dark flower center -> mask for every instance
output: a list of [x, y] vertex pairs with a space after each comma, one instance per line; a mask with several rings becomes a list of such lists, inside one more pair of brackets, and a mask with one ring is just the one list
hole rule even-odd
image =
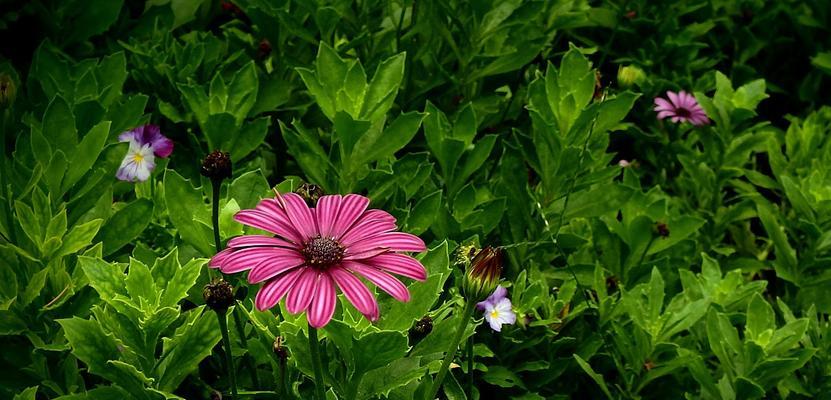
[[680, 117], [687, 118], [691, 117], [691, 112], [685, 108], [677, 108], [675, 111], [676, 115]]
[[305, 243], [300, 253], [305, 257], [307, 265], [324, 269], [339, 263], [343, 258], [345, 248], [333, 239], [317, 236]]

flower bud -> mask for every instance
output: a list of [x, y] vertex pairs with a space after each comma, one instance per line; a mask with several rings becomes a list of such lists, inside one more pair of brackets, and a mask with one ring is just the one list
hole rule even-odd
[[662, 222], [658, 222], [655, 226], [655, 232], [660, 236], [664, 238], [668, 237], [670, 235], [670, 231], [666, 223]]
[[284, 339], [282, 336], [278, 336], [274, 339], [272, 350], [278, 357], [281, 361], [285, 361], [289, 356], [288, 351], [284, 343]]
[[317, 185], [308, 183], [304, 183], [297, 188], [294, 192], [302, 197], [306, 202], [309, 207], [315, 207], [319, 199], [325, 194], [321, 187]]
[[207, 306], [213, 310], [219, 312], [224, 312], [235, 302], [232, 285], [226, 281], [220, 278], [217, 278], [203, 288], [203, 297]]
[[433, 326], [433, 319], [429, 316], [424, 316], [414, 324], [408, 333], [409, 338], [411, 343], [417, 342], [425, 337], [432, 332]]
[[645, 72], [640, 68], [636, 66], [628, 65], [626, 66], [620, 66], [618, 70], [617, 80], [620, 86], [626, 88], [630, 87], [634, 85], [641, 85], [646, 76]]
[[232, 177], [232, 165], [229, 153], [216, 150], [207, 155], [203, 161], [200, 172], [204, 176], [214, 180], [220, 181], [224, 179]]
[[478, 302], [488, 297], [494, 291], [498, 284], [501, 276], [503, 259], [503, 253], [502, 249], [488, 246], [479, 251], [472, 260], [464, 278], [463, 289], [468, 301], [473, 301]]
[[6, 108], [14, 102], [16, 94], [16, 86], [13, 78], [6, 73], [2, 73], [0, 76], [0, 108]]

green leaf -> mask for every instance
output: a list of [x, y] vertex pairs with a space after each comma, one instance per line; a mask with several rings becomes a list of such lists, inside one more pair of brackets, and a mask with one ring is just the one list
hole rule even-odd
[[387, 297], [378, 300], [381, 312], [380, 320], [375, 324], [379, 329], [399, 331], [409, 329], [415, 321], [421, 318], [428, 313], [441, 294], [445, 282], [451, 273], [447, 241], [443, 242], [428, 251], [420, 260], [427, 270], [427, 282], [413, 282], [408, 287], [411, 294], [411, 300], [406, 303], [399, 302]]
[[94, 320], [89, 320], [73, 317], [74, 318], [57, 320], [64, 330], [64, 334], [72, 350], [73, 355], [86, 364], [89, 372], [111, 380], [117, 379], [117, 375], [108, 364], [108, 360], [115, 360], [119, 359], [118, 343], [112, 336], [104, 332], [100, 324]]
[[213, 234], [208, 227], [195, 221], [194, 215], [202, 215], [208, 220], [209, 216], [207, 206], [202, 197], [201, 191], [193, 187], [190, 182], [173, 170], [166, 170], [164, 180], [165, 202], [170, 218], [182, 239], [189, 243], [204, 255], [214, 254]]
[[577, 354], [572, 354], [575, 360], [581, 368], [585, 372], [590, 376], [593, 381], [598, 384], [601, 389], [608, 399], [614, 399], [606, 384], [603, 376], [595, 372], [589, 363], [584, 360]]
[[236, 163], [258, 148], [263, 143], [268, 132], [268, 128], [271, 122], [271, 117], [263, 117], [243, 124], [236, 136], [232, 137], [232, 141], [228, 146], [232, 160]]
[[751, 299], [747, 307], [747, 318], [745, 330], [745, 335], [752, 340], [757, 341], [764, 340], [758, 343], [764, 347], [775, 329], [775, 317], [773, 309], [770, 304], [763, 299], [757, 292]]
[[79, 256], [78, 261], [81, 268], [88, 279], [89, 283], [98, 293], [100, 298], [109, 304], [113, 304], [116, 296], [126, 296], [127, 294], [124, 282], [126, 278], [124, 271], [124, 267], [120, 264], [111, 264], [99, 258], [83, 256]]
[[260, 169], [246, 172], [235, 179], [230, 185], [228, 191], [228, 198], [235, 200], [241, 209], [247, 209], [254, 208], [261, 199], [269, 197], [273, 194], [270, 189], [268, 182]]
[[180, 268], [178, 268], [172, 278], [166, 282], [165, 286], [158, 286], [163, 289], [160, 303], [160, 307], [173, 306], [186, 297], [188, 292], [194, 285], [202, 269], [208, 261], [204, 259], [192, 259]]
[[204, 306], [188, 311], [192, 315], [186, 323], [177, 329], [173, 337], [164, 341], [163, 355], [157, 365], [159, 379], [158, 388], [165, 391], [172, 391], [176, 389], [189, 373], [195, 370], [203, 359], [211, 354], [212, 349], [221, 339], [217, 317], [214, 312], [203, 313]]
[[29, 387], [24, 390], [18, 394], [14, 396], [15, 397], [11, 400], [35, 400], [38, 389], [38, 386], [32, 386], [34, 387]]
[[103, 221], [102, 219], [94, 219], [94, 220], [78, 225], [74, 226], [63, 238], [61, 246], [53, 257], [57, 258], [76, 253], [92, 243], [93, 238], [95, 237]]
[[252, 61], [236, 72], [229, 85], [228, 90], [228, 98], [226, 108], [229, 111], [236, 117], [238, 125], [244, 120], [256, 102], [259, 86], [256, 64]]
[[426, 231], [430, 227], [437, 216], [441, 207], [442, 191], [438, 190], [421, 198], [412, 208], [406, 221], [406, 230], [410, 233], [418, 235]]
[[365, 334], [353, 343], [352, 353], [354, 354], [356, 367], [360, 373], [387, 366], [391, 362], [405, 356], [409, 347], [406, 336], [400, 332], [388, 331], [379, 331]]
[[95, 240], [103, 242], [103, 250], [105, 256], [115, 252], [132, 241], [140, 235], [149, 224], [152, 218], [154, 205], [150, 199], [142, 198], [134, 201], [118, 211], [112, 216], [98, 233]]
[[124, 0], [98, 0], [88, 5], [88, 7], [79, 7], [75, 9], [71, 18], [72, 24], [72, 29], [68, 31], [68, 35], [61, 37], [66, 44], [82, 42], [93, 36], [103, 33], [116, 21], [123, 6]]
[[391, 106], [403, 78], [405, 65], [406, 53], [402, 52], [387, 59], [379, 64], [373, 77], [369, 84], [360, 115], [365, 120], [373, 121], [385, 115]]
[[54, 146], [55, 150], [59, 150], [68, 151], [76, 147], [78, 139], [74, 116], [67, 101], [61, 96], [56, 96], [49, 104], [44, 112], [42, 132], [48, 141]]
[[[155, 305], [159, 297], [158, 291], [156, 287], [153, 283], [153, 278], [149, 269], [146, 265], [131, 257], [129, 265], [128, 274], [125, 283], [126, 288], [130, 296], [136, 304], [142, 304]], [[156, 307], [151, 307], [150, 311]]]
[[[490, 366], [482, 378], [484, 380], [488, 383], [497, 386], [505, 388], [520, 387], [524, 389], [525, 386], [521, 378], [514, 373], [511, 369], [501, 365], [493, 365], [495, 366]], [[575, 353], [575, 358], [580, 358]]]
[[71, 162], [64, 178], [62, 191], [67, 191], [87, 173], [91, 170], [93, 165], [98, 158], [103, 148], [110, 130], [111, 121], [103, 121], [92, 128], [83, 138], [73, 153]]
[[411, 141], [417, 132], [420, 125], [426, 114], [413, 111], [414, 112], [403, 113], [398, 117], [384, 130], [382, 136], [373, 138], [371, 135], [366, 135], [361, 138], [356, 145], [356, 150], [357, 156], [353, 164], [362, 164], [367, 162], [386, 159], [393, 156], [396, 151], [400, 150]]

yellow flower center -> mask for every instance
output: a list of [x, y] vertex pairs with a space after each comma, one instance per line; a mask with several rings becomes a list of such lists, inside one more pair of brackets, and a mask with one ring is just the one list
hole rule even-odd
[[141, 163], [144, 159], [145, 157], [140, 153], [136, 153], [133, 155], [133, 159], [135, 163]]
[[499, 314], [499, 312], [495, 309], [490, 312], [490, 316], [495, 319], [498, 318]]

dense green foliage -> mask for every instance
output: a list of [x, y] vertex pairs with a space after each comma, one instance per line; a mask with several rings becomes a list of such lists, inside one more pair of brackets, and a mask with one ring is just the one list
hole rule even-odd
[[[396, 217], [400, 229], [423, 237], [430, 250], [419, 257], [429, 272], [427, 282], [407, 282], [413, 299], [401, 304], [378, 290], [382, 318], [372, 325], [344, 300], [321, 333], [329, 399], [422, 399], [429, 388], [458, 324], [463, 272], [453, 252], [463, 244], [506, 246], [504, 280], [519, 319], [498, 334], [483, 324], [469, 328], [473, 352], [461, 351], [440, 393], [440, 398], [797, 399], [831, 394], [831, 269], [831, 106], [831, 3], [821, 0], [599, 1], [577, 0], [375, 1], [37, 0], [0, 2], [0, 129], [0, 399], [201, 399], [229, 391], [217, 319], [205, 306], [201, 290], [210, 278], [206, 262], [214, 253], [210, 180], [199, 175], [200, 160], [213, 149], [230, 152], [234, 173], [218, 193], [220, 237], [224, 239], [254, 231], [231, 218], [276, 191], [289, 192], [308, 181], [331, 193], [361, 193]], [[290, 315], [283, 305], [262, 313], [251, 302], [257, 286], [231, 275], [239, 301], [228, 316], [239, 394], [252, 398], [312, 397], [313, 375], [305, 316]], [[114, 177], [128, 147], [117, 135], [145, 123], [155, 123], [176, 144], [171, 158], [160, 158], [149, 181], [131, 184]], [[653, 100], [668, 90], [693, 92], [712, 122], [702, 127], [656, 119]], [[272, 346], [278, 336], [289, 355], [284, 369]], [[425, 315], [433, 319], [430, 333], [413, 329]], [[630, 80], [618, 68], [635, 66], [643, 73]]]

